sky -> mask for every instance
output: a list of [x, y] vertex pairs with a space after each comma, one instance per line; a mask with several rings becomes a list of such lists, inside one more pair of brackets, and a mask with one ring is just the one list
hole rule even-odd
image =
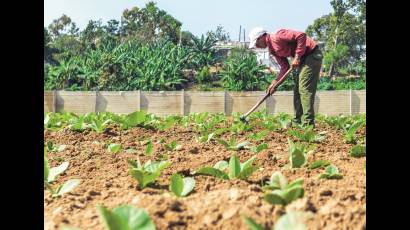
[[[260, 26], [271, 32], [284, 28], [304, 31], [315, 19], [332, 12], [332, 8], [329, 0], [221, 0], [156, 0], [157, 7], [167, 12], [182, 23], [182, 30], [187, 30], [197, 36], [204, 34], [208, 31], [215, 30], [218, 25], [222, 25], [223, 27], [230, 35], [231, 40], [237, 41], [239, 38], [239, 27], [242, 26], [242, 32], [245, 28], [245, 39], [249, 42], [248, 33], [253, 27]], [[46, 27], [54, 20], [65, 14], [71, 18], [81, 30], [85, 27], [89, 20], [96, 20], [101, 19], [104, 24], [109, 20], [114, 19], [120, 21], [123, 10], [136, 6], [142, 9], [149, 0], [44, 0], [44, 26]], [[243, 40], [243, 33], [240, 38]]]

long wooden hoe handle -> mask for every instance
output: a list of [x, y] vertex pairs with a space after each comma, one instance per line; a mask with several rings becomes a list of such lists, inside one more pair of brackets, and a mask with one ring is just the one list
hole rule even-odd
[[[270, 95], [268, 91], [265, 96], [259, 101], [258, 101], [256, 105], [251, 108], [247, 113], [242, 116], [241, 117], [242, 121], [243, 120], [250, 114], [259, 107], [259, 105], [263, 103]], [[283, 76], [275, 85], [275, 88], [281, 84], [293, 69], [290, 67], [289, 69]]]

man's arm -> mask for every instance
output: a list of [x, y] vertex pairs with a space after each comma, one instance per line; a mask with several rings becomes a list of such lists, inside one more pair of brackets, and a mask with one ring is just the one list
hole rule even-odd
[[276, 61], [280, 67], [280, 71], [277, 77], [274, 81], [279, 81], [288, 70], [290, 67], [289, 63], [287, 59], [288, 58], [283, 57], [279, 57], [275, 55], [273, 55], [276, 60]]
[[275, 55], [273, 55], [280, 67], [280, 71], [277, 78], [273, 80], [270, 86], [268, 87], [267, 92], [269, 92], [270, 95], [272, 95], [276, 89], [278, 85], [276, 85], [278, 81], [280, 81], [284, 76], [284, 75], [289, 69], [290, 67], [286, 57], [279, 57]]

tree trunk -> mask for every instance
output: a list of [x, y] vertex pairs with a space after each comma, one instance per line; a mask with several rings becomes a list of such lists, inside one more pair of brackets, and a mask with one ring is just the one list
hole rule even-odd
[[[335, 31], [335, 40], [334, 49], [336, 49], [338, 41], [338, 34], [339, 24], [337, 20], [337, 23]], [[331, 79], [334, 73], [334, 66], [335, 64], [333, 59], [329, 68], [329, 76]]]

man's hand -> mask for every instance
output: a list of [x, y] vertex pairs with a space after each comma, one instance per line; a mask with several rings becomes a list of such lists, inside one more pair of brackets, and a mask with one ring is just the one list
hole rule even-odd
[[269, 67], [265, 69], [264, 72], [264, 73], [268, 74], [272, 74], [273, 71], [271, 67]]
[[271, 84], [266, 91], [267, 94], [268, 92], [270, 96], [271, 95], [276, 91], [276, 88], [277, 80], [273, 80]]
[[293, 60], [292, 64], [292, 68], [295, 69], [300, 65], [300, 58], [296, 56]]

